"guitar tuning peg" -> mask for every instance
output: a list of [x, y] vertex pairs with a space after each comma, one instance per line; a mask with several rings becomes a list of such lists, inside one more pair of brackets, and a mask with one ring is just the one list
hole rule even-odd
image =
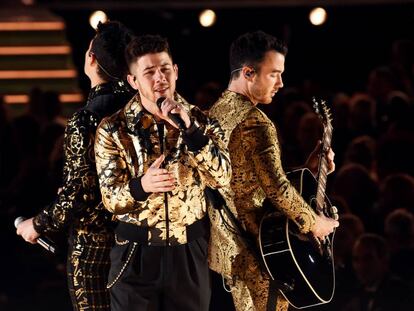
[[330, 210], [331, 218], [335, 219], [336, 220], [340, 219], [339, 218], [338, 210], [336, 206], [331, 206]]

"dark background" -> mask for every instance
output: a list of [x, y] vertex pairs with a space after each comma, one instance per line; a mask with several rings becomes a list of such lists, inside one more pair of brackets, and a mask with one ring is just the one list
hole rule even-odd
[[[392, 41], [397, 39], [408, 38], [412, 39], [414, 35], [414, 4], [399, 4], [332, 6], [325, 7], [328, 13], [328, 20], [323, 26], [312, 26], [307, 18], [311, 8], [307, 6], [287, 7], [273, 7], [222, 8], [216, 9], [217, 21], [213, 27], [207, 28], [201, 27], [198, 21], [198, 15], [201, 9], [186, 8], [182, 9], [147, 9], [143, 8], [121, 9], [109, 9], [105, 11], [110, 19], [121, 21], [138, 34], [157, 33], [169, 38], [175, 60], [179, 67], [179, 75], [178, 90], [191, 100], [197, 88], [204, 83], [214, 79], [225, 86], [229, 75], [228, 62], [228, 51], [230, 42], [243, 32], [260, 29], [280, 37], [288, 43], [289, 49], [284, 77], [285, 86], [297, 86], [310, 79], [328, 90], [350, 92], [364, 89], [369, 70], [377, 66], [388, 63]], [[83, 55], [94, 32], [88, 22], [92, 9], [60, 8], [51, 9], [66, 21], [67, 29], [67, 37], [73, 47], [74, 64], [83, 72]], [[86, 91], [89, 87], [87, 78], [80, 74], [80, 87]]]

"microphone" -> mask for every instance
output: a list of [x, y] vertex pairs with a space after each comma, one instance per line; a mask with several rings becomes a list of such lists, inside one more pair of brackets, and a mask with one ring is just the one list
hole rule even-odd
[[[186, 129], [185, 123], [178, 114], [174, 114], [170, 112], [168, 112], [168, 116], [178, 127], [181, 131], [185, 131]], [[159, 97], [156, 102], [157, 106], [160, 108], [162, 103], [166, 98], [164, 97]]]
[[[46, 249], [54, 254], [56, 253], [56, 247], [54, 243], [55, 242], [53, 242], [47, 238], [43, 237], [39, 237], [37, 240], [37, 243]], [[17, 217], [14, 222], [14, 226], [17, 228], [19, 224], [25, 220], [26, 220], [26, 218], [19, 216], [21, 217]]]

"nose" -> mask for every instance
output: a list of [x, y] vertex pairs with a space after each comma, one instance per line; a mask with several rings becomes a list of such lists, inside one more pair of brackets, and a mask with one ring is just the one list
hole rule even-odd
[[278, 88], [282, 88], [284, 86], [283, 81], [281, 76], [277, 79], [276, 84], [276, 85]]
[[164, 81], [166, 80], [166, 76], [165, 75], [162, 71], [163, 70], [157, 69], [155, 74], [155, 78], [157, 82], [160, 81]]

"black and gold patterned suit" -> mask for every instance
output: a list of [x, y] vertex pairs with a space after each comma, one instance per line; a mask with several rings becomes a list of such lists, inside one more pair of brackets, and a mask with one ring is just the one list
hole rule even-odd
[[[263, 201], [267, 198], [282, 212], [295, 222], [303, 232], [308, 232], [314, 224], [315, 216], [303, 199], [289, 182], [282, 167], [279, 146], [276, 129], [272, 121], [245, 96], [231, 91], [225, 91], [220, 98], [210, 110], [210, 117], [217, 119], [225, 133], [225, 142], [228, 147], [232, 166], [232, 179], [230, 185], [220, 190], [228, 205], [249, 232], [258, 237], [260, 221], [264, 213], [262, 206]], [[268, 292], [268, 280], [260, 273], [259, 268], [252, 256], [241, 246], [239, 242], [230, 231], [226, 229], [216, 211], [212, 210], [212, 228], [210, 250], [210, 268], [233, 280], [232, 293], [237, 311], [257, 310], [264, 311], [266, 307]], [[279, 294], [277, 306], [277, 310], [286, 310], [288, 306], [287, 302]]]
[[69, 229], [69, 244], [67, 264], [68, 284], [74, 310], [110, 310], [109, 295], [106, 288], [107, 276], [109, 268], [109, 251], [113, 244], [113, 225], [111, 221], [111, 215], [103, 208], [96, 170], [94, 151], [94, 144], [96, 128], [103, 117], [111, 114], [123, 107], [133, 95], [122, 82], [100, 84], [90, 91], [86, 106], [75, 113], [70, 119], [65, 130], [64, 141], [64, 157], [63, 182], [62, 189], [54, 202], [40, 212], [33, 220], [35, 230], [41, 234]]

